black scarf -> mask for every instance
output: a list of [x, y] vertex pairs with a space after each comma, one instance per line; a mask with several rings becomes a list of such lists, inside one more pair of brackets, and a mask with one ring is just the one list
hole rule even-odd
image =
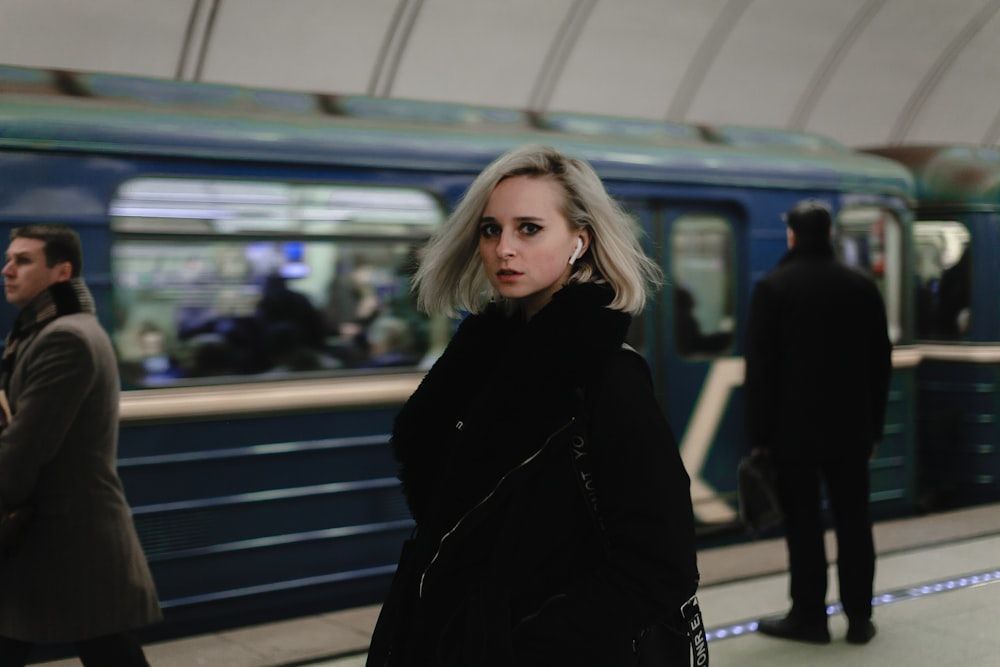
[[614, 294], [604, 285], [571, 283], [555, 294], [551, 302], [528, 322], [519, 314], [511, 315], [494, 305], [481, 314], [465, 318], [445, 352], [397, 417], [393, 434], [393, 450], [401, 466], [401, 477], [410, 508], [418, 522], [428, 517], [430, 497], [445, 493], [450, 497], [446, 514], [459, 513], [492, 487], [499, 478], [541, 444], [537, 436], [545, 436], [562, 425], [577, 399], [576, 391], [623, 344], [631, 319], [629, 314], [606, 308]]
[[96, 313], [93, 299], [82, 278], [74, 278], [68, 281], [54, 283], [36, 296], [21, 309], [7, 337], [0, 367], [2, 374], [0, 381], [5, 391], [9, 390], [9, 380], [15, 365], [17, 350], [21, 342], [33, 335], [50, 322], [61, 316], [78, 313]]

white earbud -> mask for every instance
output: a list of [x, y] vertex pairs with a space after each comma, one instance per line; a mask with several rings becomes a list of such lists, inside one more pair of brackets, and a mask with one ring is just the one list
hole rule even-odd
[[580, 255], [583, 249], [582, 239], [578, 237], [576, 247], [574, 251], [570, 257], [568, 261], [569, 265], [573, 265]]

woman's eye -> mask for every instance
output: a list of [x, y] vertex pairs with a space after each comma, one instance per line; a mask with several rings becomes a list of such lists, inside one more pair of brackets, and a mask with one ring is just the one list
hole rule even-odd
[[480, 226], [480, 233], [483, 238], [492, 238], [497, 236], [500, 234], [500, 230], [499, 225], [488, 223]]
[[527, 235], [533, 235], [540, 231], [541, 227], [534, 223], [528, 222], [524, 222], [520, 227], [521, 232]]

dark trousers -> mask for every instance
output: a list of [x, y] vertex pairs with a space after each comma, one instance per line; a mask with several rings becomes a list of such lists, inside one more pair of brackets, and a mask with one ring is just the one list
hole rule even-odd
[[[140, 643], [130, 633], [121, 633], [75, 642], [77, 653], [84, 667], [149, 667]], [[0, 667], [24, 667], [34, 644], [9, 638], [0, 637]]]
[[841, 602], [850, 621], [859, 622], [871, 618], [875, 556], [869, 505], [869, 474], [867, 458], [858, 457], [818, 463], [776, 460], [778, 496], [786, 515], [785, 528], [790, 570], [790, 593], [792, 600], [792, 615], [807, 621], [825, 619], [828, 565], [825, 550], [821, 497], [821, 481], [825, 483], [836, 532], [838, 573]]

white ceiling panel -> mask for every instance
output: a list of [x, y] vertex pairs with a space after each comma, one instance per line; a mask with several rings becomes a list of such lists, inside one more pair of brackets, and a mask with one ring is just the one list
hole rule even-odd
[[789, 122], [803, 93], [833, 47], [865, 0], [841, 0], [825, 3], [803, 2], [799, 0], [759, 0], [750, 4], [718, 52], [684, 119], [705, 122], [738, 123], [785, 127]]
[[910, 142], [1000, 142], [1000, 0], [281, 0], [0, 0], [0, 65], [87, 70], [284, 89], [370, 95], [558, 111], [573, 111], [703, 123], [732, 123], [814, 131], [850, 145]]
[[204, 80], [253, 86], [346, 93], [365, 93], [374, 74], [380, 48], [389, 28], [397, 0], [291, 0], [284, 2], [269, 0], [239, 0], [221, 3], [205, 59]]
[[832, 77], [829, 86], [821, 93], [814, 114], [807, 122], [806, 129], [840, 138], [850, 145], [881, 143], [889, 137], [895, 124], [926, 74], [934, 65], [942, 51], [988, 0], [889, 0], [855, 42]]
[[166, 77], [174, 77], [178, 56], [182, 49], [188, 17], [194, 0], [173, 0], [166, 2], [150, 0], [0, 0], [0, 64], [34, 67], [76, 69]]
[[607, 0], [596, 5], [553, 91], [549, 109], [664, 119], [674, 92], [680, 85], [694, 53], [725, 4], [725, 0], [675, 0], [668, 2], [630, 0], [615, 2]]
[[903, 140], [909, 142], [940, 142], [955, 141], [973, 143], [997, 140], [997, 136], [988, 137], [989, 130], [1000, 131], [1000, 69], [1000, 13], [998, 10], [964, 46], [918, 113], [910, 130]]
[[541, 72], [550, 46], [571, 4], [568, 0], [425, 0], [406, 49], [391, 94], [396, 97], [475, 103], [523, 108], [527, 105], [533, 85]]

